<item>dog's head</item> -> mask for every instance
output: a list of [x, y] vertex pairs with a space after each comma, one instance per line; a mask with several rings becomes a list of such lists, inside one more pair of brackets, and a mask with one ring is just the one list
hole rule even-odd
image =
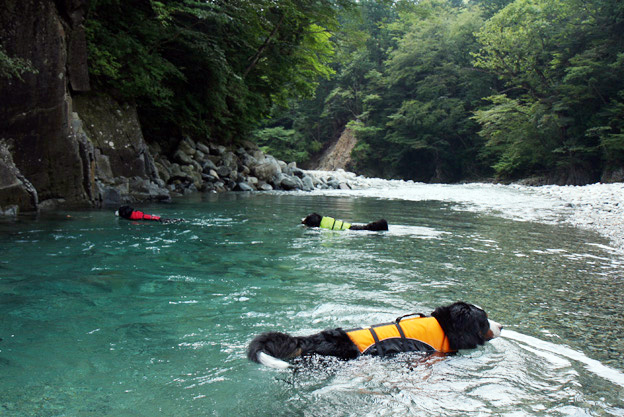
[[304, 218], [303, 220], [302, 218], [302, 224], [303, 224], [309, 227], [320, 227], [322, 216], [316, 213], [312, 213]]
[[493, 321], [488, 319], [487, 313], [482, 309], [474, 305], [463, 302], [457, 302], [450, 305], [437, 308], [431, 315], [437, 319], [449, 340], [450, 346], [453, 350], [464, 349], [471, 349], [483, 344], [487, 341], [499, 336], [503, 327], [499, 324]]
[[125, 205], [120, 207], [119, 208], [116, 213], [119, 216], [124, 218], [129, 219], [131, 215], [134, 210], [132, 207]]

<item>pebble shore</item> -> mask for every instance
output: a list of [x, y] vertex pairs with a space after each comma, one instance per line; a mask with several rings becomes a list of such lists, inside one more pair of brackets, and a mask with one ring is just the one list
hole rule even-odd
[[582, 186], [548, 186], [532, 187], [535, 191], [548, 197], [560, 200], [564, 207], [569, 208], [563, 217], [563, 221], [576, 227], [596, 231], [610, 239], [616, 249], [624, 252], [624, 183], [601, 184], [601, 183]]

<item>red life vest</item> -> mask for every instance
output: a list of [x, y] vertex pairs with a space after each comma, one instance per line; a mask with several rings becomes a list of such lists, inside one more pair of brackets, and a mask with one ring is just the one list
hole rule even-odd
[[139, 211], [133, 211], [130, 216], [130, 220], [153, 220], [157, 221], [162, 220], [160, 216], [145, 214], [143, 212]]

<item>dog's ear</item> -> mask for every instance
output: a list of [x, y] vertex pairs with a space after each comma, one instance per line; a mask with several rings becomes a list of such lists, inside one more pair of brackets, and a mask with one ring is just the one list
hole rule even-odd
[[448, 306], [438, 307], [431, 315], [437, 319], [449, 340], [451, 348], [455, 350], [462, 349], [471, 349], [476, 347], [485, 343], [485, 335], [489, 326], [486, 313], [481, 309], [465, 302], [457, 302]]
[[312, 213], [304, 218], [301, 223], [309, 227], [320, 227], [321, 219], [322, 221], [322, 216], [316, 213]]

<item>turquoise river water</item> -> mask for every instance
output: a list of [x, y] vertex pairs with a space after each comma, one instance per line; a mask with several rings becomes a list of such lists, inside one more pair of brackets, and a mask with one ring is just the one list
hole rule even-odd
[[[188, 219], [180, 224], [137, 223], [115, 218], [111, 210], [57, 212], [0, 223], [0, 416], [280, 416], [583, 416], [624, 415], [624, 262], [599, 235], [565, 226], [510, 220], [490, 214], [458, 210], [453, 203], [333, 195], [232, 193], [183, 199], [167, 205], [140, 206], [145, 212]], [[303, 335], [334, 327], [350, 328], [390, 321], [409, 312], [430, 312], [437, 306], [461, 299], [479, 305], [504, 326], [503, 336], [482, 347], [439, 359], [406, 354], [388, 359], [364, 357], [348, 362], [314, 360], [293, 370], [270, 369], [246, 360], [246, 346], [255, 334], [271, 330]], [[299, 219], [315, 211], [359, 224], [384, 217], [391, 223], [389, 232], [339, 232], [305, 229]]]

